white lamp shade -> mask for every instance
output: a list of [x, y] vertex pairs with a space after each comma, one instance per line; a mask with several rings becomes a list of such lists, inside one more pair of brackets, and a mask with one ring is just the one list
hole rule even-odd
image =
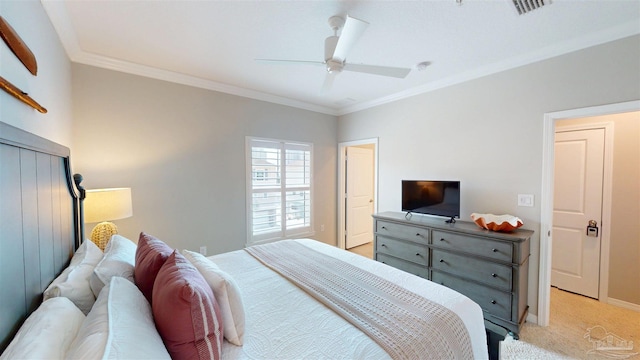
[[84, 219], [86, 223], [93, 223], [116, 220], [126, 218], [132, 216], [132, 211], [131, 188], [113, 188], [109, 189], [101, 189], [87, 190], [84, 202]]

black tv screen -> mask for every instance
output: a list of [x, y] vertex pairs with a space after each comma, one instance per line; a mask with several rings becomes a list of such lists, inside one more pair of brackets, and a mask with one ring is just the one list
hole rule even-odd
[[402, 211], [447, 217], [452, 219], [460, 217], [460, 181], [433, 181], [411, 180], [402, 180]]

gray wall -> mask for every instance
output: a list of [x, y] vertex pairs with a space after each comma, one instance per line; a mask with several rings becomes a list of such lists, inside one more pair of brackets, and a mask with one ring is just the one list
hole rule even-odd
[[[400, 180], [405, 179], [456, 179], [461, 181], [462, 218], [468, 220], [471, 212], [506, 214], [516, 215], [524, 220], [524, 227], [536, 231], [532, 242], [528, 301], [532, 314], [537, 314], [539, 243], [541, 211], [543, 115], [549, 112], [622, 102], [640, 99], [640, 36], [634, 36], [449, 87], [340, 117], [338, 124], [338, 142], [379, 137], [379, 211], [400, 211]], [[535, 207], [517, 207], [517, 194], [534, 194]]]
[[613, 142], [612, 206], [611, 213], [610, 236], [609, 289], [607, 297], [640, 305], [640, 136], [640, 112], [628, 113], [593, 117], [589, 118], [564, 120], [557, 122], [556, 128], [560, 129], [564, 126], [570, 126], [582, 124], [612, 122], [614, 135]]
[[37, 77], [31, 74], [3, 42], [0, 46], [0, 75], [26, 93], [49, 111], [43, 115], [0, 89], [0, 121], [6, 123], [67, 146], [71, 147], [72, 112], [71, 107], [71, 67], [68, 59], [54, 29], [49, 20], [40, 1], [28, 0], [26, 1], [0, 1], [0, 14], [14, 29], [35, 55], [38, 65]]
[[[114, 221], [124, 236], [136, 240], [140, 231], [145, 231], [164, 240], [175, 248], [197, 250], [205, 244], [211, 254], [244, 248], [246, 242], [245, 167], [245, 136], [254, 136], [312, 142], [314, 146], [314, 224], [316, 231], [314, 238], [330, 244], [336, 244], [336, 203], [337, 121], [336, 117], [293, 108], [83, 65], [73, 64], [74, 128], [74, 167], [85, 176], [85, 188], [132, 187], [133, 218]], [[85, 235], [92, 229], [89, 224]], [[319, 231], [323, 224], [325, 232]]]

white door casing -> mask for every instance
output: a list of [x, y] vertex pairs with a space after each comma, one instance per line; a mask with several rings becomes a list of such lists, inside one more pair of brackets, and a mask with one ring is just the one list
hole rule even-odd
[[372, 217], [374, 205], [374, 153], [372, 149], [355, 147], [347, 147], [346, 184], [346, 243], [345, 248], [349, 249], [361, 245], [368, 243], [373, 241], [373, 222]]
[[553, 235], [551, 284], [560, 288], [594, 298], [598, 298], [599, 283], [601, 232], [596, 237], [587, 235], [587, 225], [590, 220], [596, 220], [600, 229], [602, 222], [602, 199], [605, 129], [590, 129], [589, 130], [561, 131], [556, 132], [554, 178], [554, 202], [552, 236]]

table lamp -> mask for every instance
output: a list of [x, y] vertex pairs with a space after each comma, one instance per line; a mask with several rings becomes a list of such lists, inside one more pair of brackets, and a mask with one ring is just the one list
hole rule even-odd
[[132, 211], [131, 188], [111, 188], [109, 189], [100, 189], [86, 190], [86, 197], [84, 201], [84, 218], [86, 223], [98, 223], [92, 230], [90, 239], [101, 249], [104, 250], [112, 235], [118, 233], [117, 226], [110, 221], [131, 217]]

